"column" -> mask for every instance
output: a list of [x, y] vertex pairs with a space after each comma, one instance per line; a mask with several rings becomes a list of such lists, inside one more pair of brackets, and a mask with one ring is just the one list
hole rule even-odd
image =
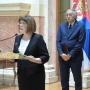
[[48, 63], [45, 64], [46, 79], [46, 83], [50, 83], [58, 81], [58, 78], [56, 74], [55, 65], [53, 65], [57, 63], [53, 63], [56, 61], [56, 44], [55, 46], [56, 42], [55, 44], [56, 37], [56, 33], [53, 32], [56, 32], [56, 28], [55, 30], [53, 22], [55, 22], [54, 19], [54, 14], [57, 14], [53, 12], [55, 11], [52, 10], [54, 10], [53, 7], [53, 1], [55, 0], [46, 0], [44, 1], [45, 5], [45, 19], [44, 34], [45, 40], [47, 44], [50, 55], [50, 59]]

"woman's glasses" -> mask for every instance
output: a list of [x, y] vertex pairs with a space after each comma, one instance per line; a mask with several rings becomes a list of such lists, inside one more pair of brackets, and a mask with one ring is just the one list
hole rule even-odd
[[26, 22], [22, 21], [21, 21], [17, 24], [20, 25], [26, 25]]

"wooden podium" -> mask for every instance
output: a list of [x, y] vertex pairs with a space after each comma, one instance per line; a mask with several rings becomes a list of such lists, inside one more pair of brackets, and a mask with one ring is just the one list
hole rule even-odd
[[28, 60], [29, 58], [27, 56], [16, 53], [10, 52], [6, 52], [4, 53], [0, 53], [0, 58], [3, 59], [12, 59], [12, 61], [15, 59], [23, 59]]

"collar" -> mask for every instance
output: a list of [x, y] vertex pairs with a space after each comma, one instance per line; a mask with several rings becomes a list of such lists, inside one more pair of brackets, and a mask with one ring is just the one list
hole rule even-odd
[[71, 25], [74, 26], [72, 25], [76, 22], [74, 21], [73, 23], [69, 23], [69, 27]]

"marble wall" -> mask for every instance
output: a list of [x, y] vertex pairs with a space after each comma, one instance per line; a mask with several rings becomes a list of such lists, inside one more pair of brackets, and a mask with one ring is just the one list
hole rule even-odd
[[[4, 16], [0, 17], [0, 40], [8, 38], [14, 36], [12, 35], [16, 35], [14, 34], [18, 32], [18, 17], [10, 17], [12, 16], [8, 17], [2, 17]], [[13, 47], [14, 39], [15, 37], [12, 38], [4, 41], [0, 41], [0, 48], [2, 52], [11, 51], [12, 51]]]

